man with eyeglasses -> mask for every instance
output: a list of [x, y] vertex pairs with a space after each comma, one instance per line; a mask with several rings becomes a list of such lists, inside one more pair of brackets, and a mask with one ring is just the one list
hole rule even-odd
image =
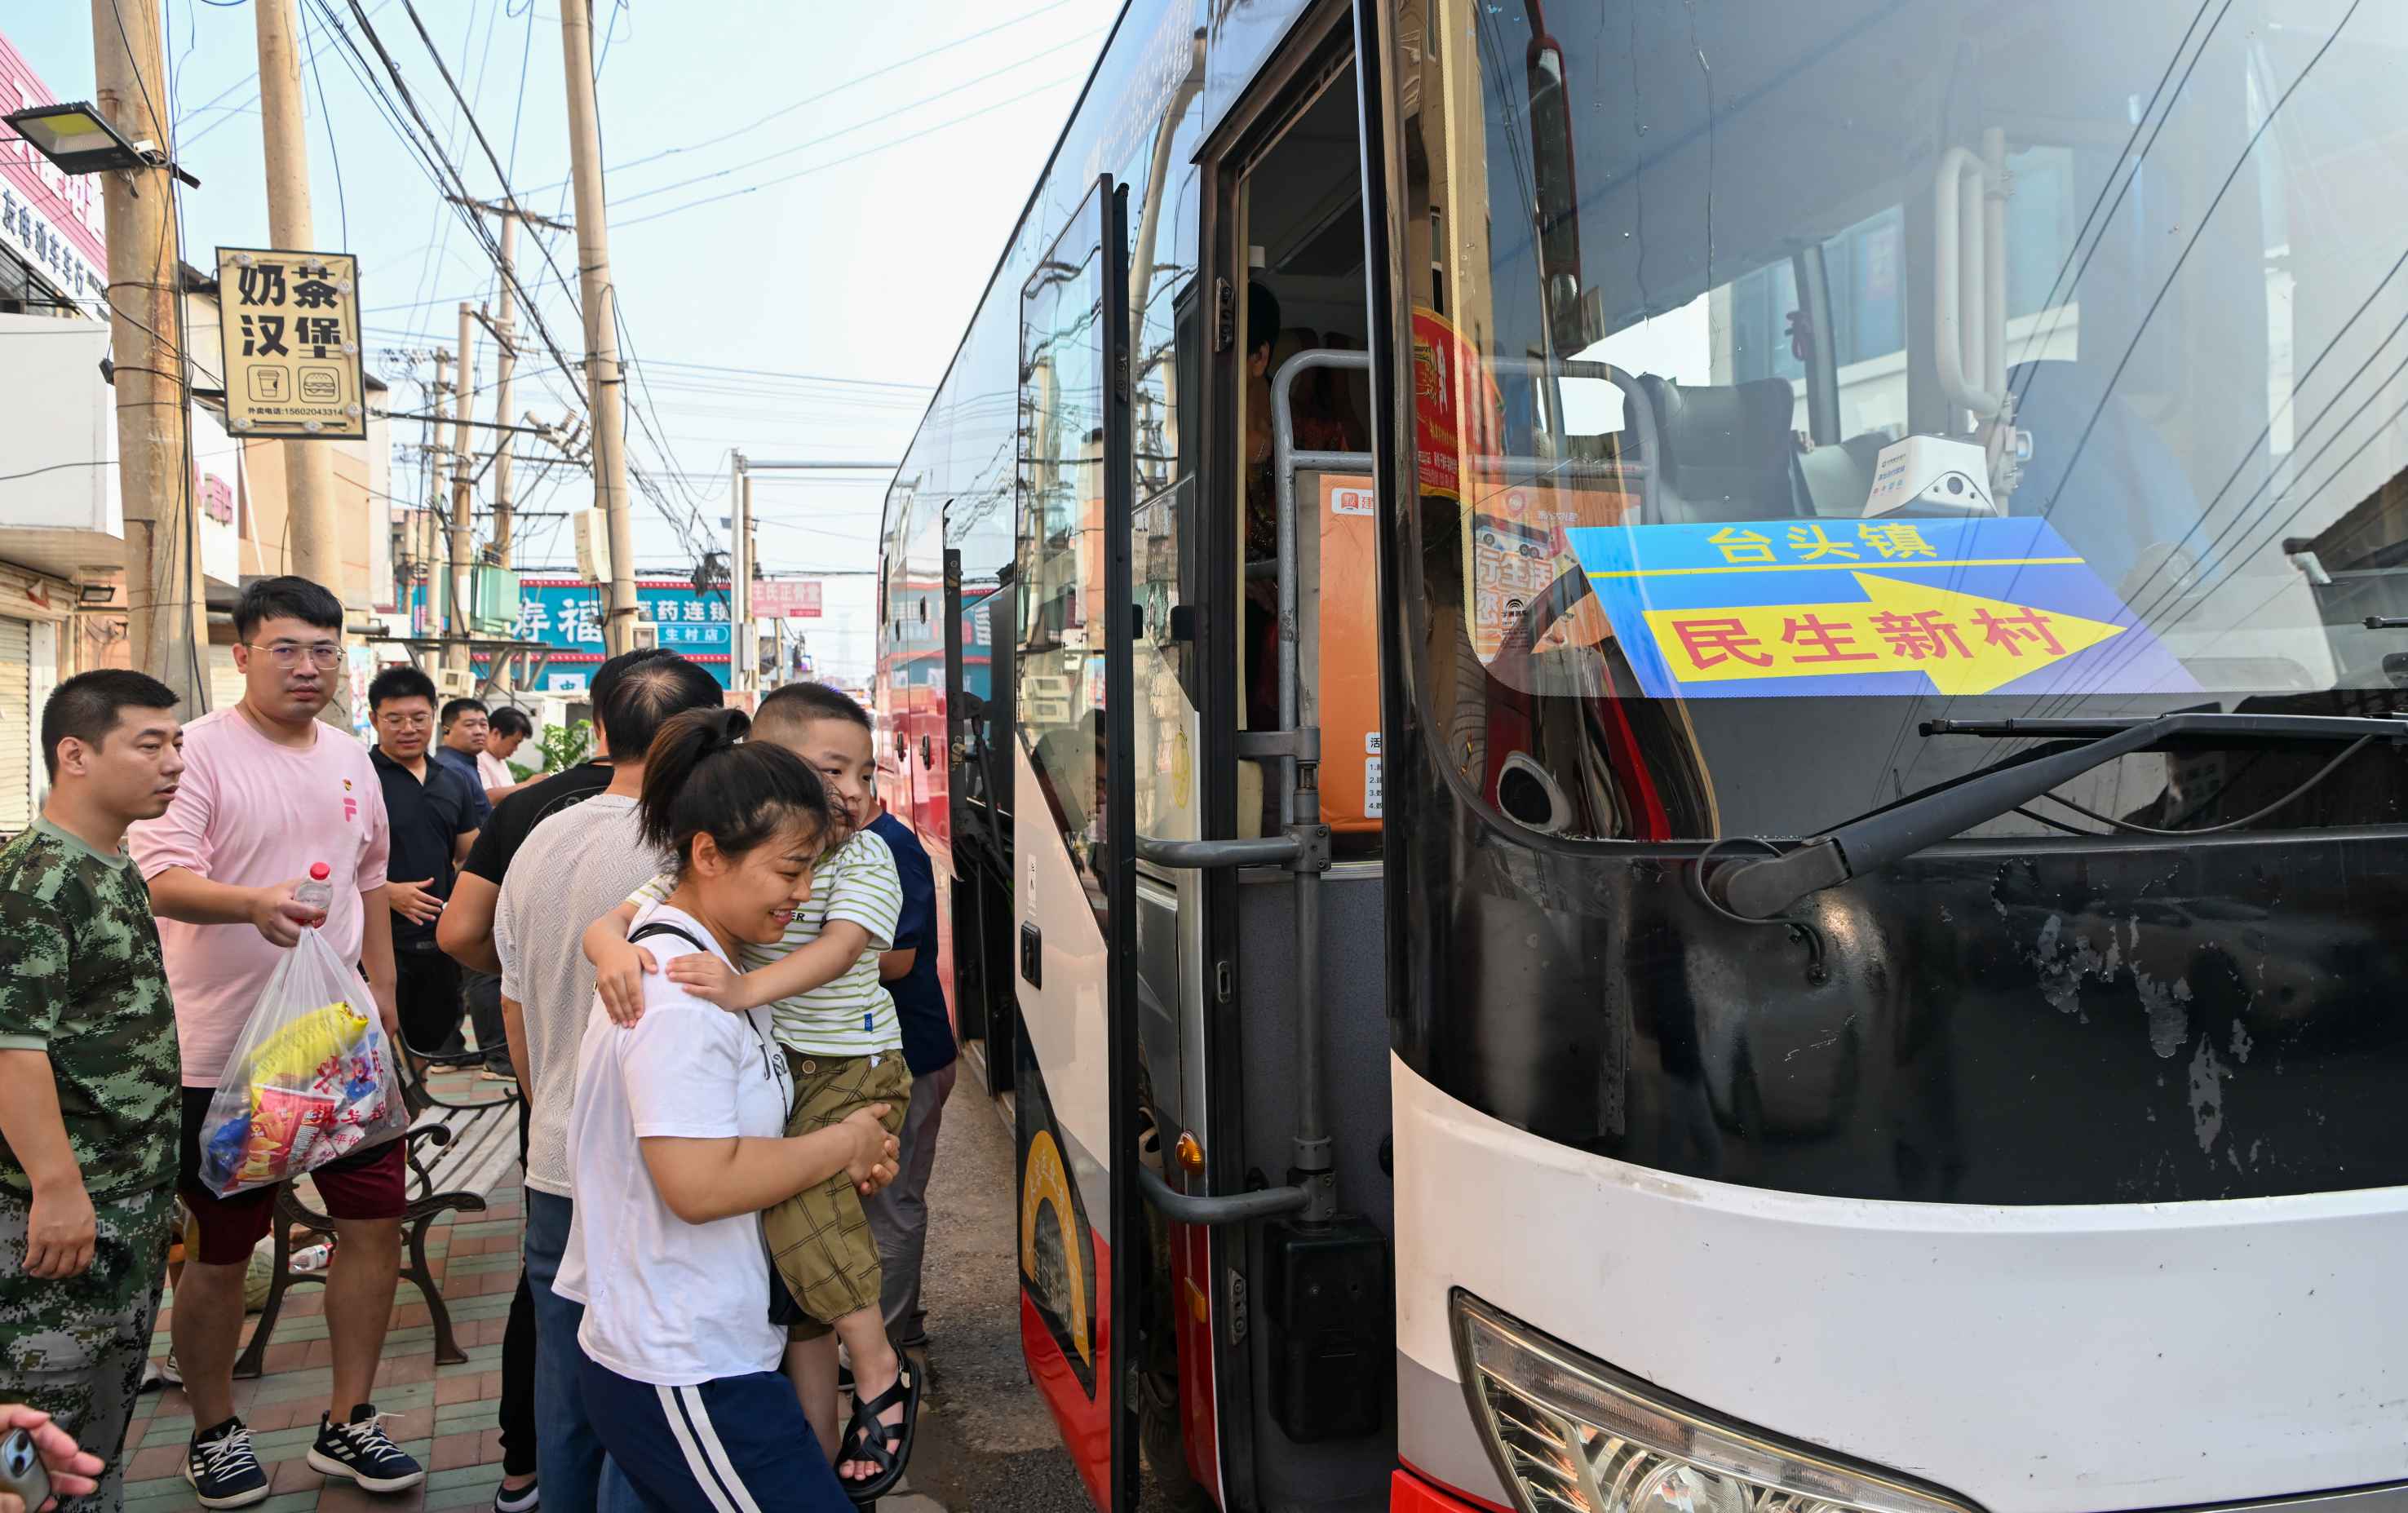
[[[343, 606], [321, 585], [281, 576], [247, 587], [234, 610], [235, 661], [244, 679], [244, 697], [185, 726], [185, 772], [165, 817], [134, 826], [128, 849], [150, 887], [175, 1005], [184, 1086], [179, 1190], [199, 1230], [174, 1295], [173, 1349], [194, 1415], [184, 1474], [207, 1508], [242, 1507], [266, 1500], [271, 1484], [233, 1402], [232, 1370], [241, 1336], [247, 1263], [274, 1220], [275, 1187], [219, 1197], [199, 1182], [199, 1137], [213, 1091], [268, 979], [305, 928], [316, 927], [342, 959], [359, 962], [388, 1034], [398, 1039], [387, 808], [366, 747], [317, 721], [342, 672]], [[397, 1492], [423, 1483], [425, 1471], [387, 1436], [370, 1399], [398, 1277], [405, 1191], [404, 1141], [389, 1140], [318, 1168], [310, 1175], [337, 1239], [324, 1291], [333, 1389], [307, 1463], [372, 1492]], [[332, 901], [322, 913], [296, 894], [316, 864], [326, 866]]]

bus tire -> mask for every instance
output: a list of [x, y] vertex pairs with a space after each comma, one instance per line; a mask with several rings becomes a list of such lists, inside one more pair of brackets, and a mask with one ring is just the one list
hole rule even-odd
[[1169, 1513], [1218, 1513], [1217, 1506], [1209, 1492], [1195, 1480], [1186, 1463], [1183, 1426], [1176, 1385], [1164, 1383], [1154, 1373], [1140, 1373], [1138, 1397], [1140, 1445], [1152, 1486], [1147, 1506]]

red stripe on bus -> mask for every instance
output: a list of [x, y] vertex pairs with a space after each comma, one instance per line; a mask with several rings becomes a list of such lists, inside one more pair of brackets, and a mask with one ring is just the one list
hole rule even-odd
[[1512, 1513], [1511, 1508], [1448, 1489], [1424, 1477], [1409, 1466], [1396, 1472], [1392, 1478], [1391, 1513]]

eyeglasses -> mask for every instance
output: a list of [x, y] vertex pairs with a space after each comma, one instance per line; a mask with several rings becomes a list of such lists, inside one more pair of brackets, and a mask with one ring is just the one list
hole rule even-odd
[[405, 713], [387, 709], [373, 716], [375, 722], [401, 731], [424, 730], [432, 724], [434, 716], [424, 711]]
[[278, 642], [265, 646], [251, 645], [251, 649], [266, 653], [279, 667], [288, 669], [295, 668], [306, 658], [321, 669], [332, 669], [342, 660], [343, 649], [337, 643], [321, 642], [306, 646], [289, 642]]

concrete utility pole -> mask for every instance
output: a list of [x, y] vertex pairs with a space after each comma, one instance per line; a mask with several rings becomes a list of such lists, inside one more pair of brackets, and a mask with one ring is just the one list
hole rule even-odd
[[[255, 0], [255, 13], [270, 241], [279, 250], [315, 251], [295, 0]], [[288, 516], [288, 570], [343, 595], [341, 550], [331, 442], [290, 439], [283, 443]], [[328, 721], [349, 728], [349, 718], [329, 704]]]
[[[103, 175], [122, 500], [124, 524], [130, 653], [134, 666], [163, 681], [179, 694], [186, 720], [207, 709], [206, 607], [189, 452], [188, 371], [174, 335], [180, 328], [179, 251], [173, 208], [176, 183], [171, 169], [155, 166]], [[171, 123], [153, 107], [166, 99], [159, 0], [93, 0], [96, 109], [133, 142], [152, 144], [162, 165], [172, 161]]]
[[[457, 400], [453, 414], [454, 431], [452, 446], [452, 480], [446, 563], [450, 588], [443, 664], [447, 670], [468, 671], [470, 664], [468, 642], [471, 632], [473, 550], [472, 547], [474, 454], [469, 435], [474, 384], [474, 317], [471, 306], [465, 302], [458, 305], [459, 336]], [[500, 444], [506, 455], [511, 438], [504, 433]]]
[[[512, 423], [510, 407], [515, 362], [515, 302], [510, 283], [518, 217], [508, 213], [501, 218], [500, 236], [501, 261], [500, 318], [494, 329], [497, 348], [495, 387], [494, 421], [501, 426]], [[506, 569], [511, 565], [513, 436], [505, 432], [498, 433], [494, 465], [492, 546], [496, 564]], [[507, 678], [507, 662], [497, 670]]]
[[[432, 606], [439, 583], [449, 583], [448, 577], [438, 578], [437, 566], [437, 556], [448, 558], [448, 550], [437, 532], [437, 522], [443, 514], [444, 479], [435, 459], [449, 450], [444, 439], [445, 426], [451, 416], [452, 385], [447, 376], [452, 361], [452, 353], [439, 348], [434, 353], [435, 379], [431, 393], [433, 420], [431, 424], [426, 473], [427, 492], [420, 530], [414, 535], [419, 546], [418, 561], [425, 575], [427, 603]], [[441, 623], [434, 627], [438, 635], [446, 627]], [[434, 671], [422, 664], [422, 670]]]
[[734, 559], [731, 590], [731, 655], [734, 659], [735, 687], [747, 690], [757, 686], [758, 644], [752, 621], [752, 584], [754, 562], [752, 479], [748, 469], [742, 476], [734, 531]]
[[[497, 346], [494, 421], [499, 427], [512, 424], [512, 384], [516, 357], [516, 303], [513, 278], [517, 227], [522, 221], [566, 232], [572, 228], [561, 221], [522, 209], [514, 200], [496, 204], [451, 196], [447, 198], [481, 214], [490, 214], [499, 221], [500, 313], [498, 321], [483, 321]], [[512, 566], [513, 500], [512, 484], [513, 453], [509, 444], [511, 432], [500, 432], [493, 466], [493, 507], [492, 550], [496, 566], [507, 569]], [[510, 664], [506, 657], [492, 668], [494, 693], [507, 696], [511, 689]]]
[[561, 8], [586, 352], [587, 383], [594, 431], [593, 445], [595, 505], [606, 513], [611, 576], [605, 632], [606, 648], [613, 656], [633, 649], [638, 611], [624, 441], [623, 378], [619, 357], [614, 290], [609, 268], [601, 150], [594, 73], [592, 7], [589, 0], [562, 0]]

